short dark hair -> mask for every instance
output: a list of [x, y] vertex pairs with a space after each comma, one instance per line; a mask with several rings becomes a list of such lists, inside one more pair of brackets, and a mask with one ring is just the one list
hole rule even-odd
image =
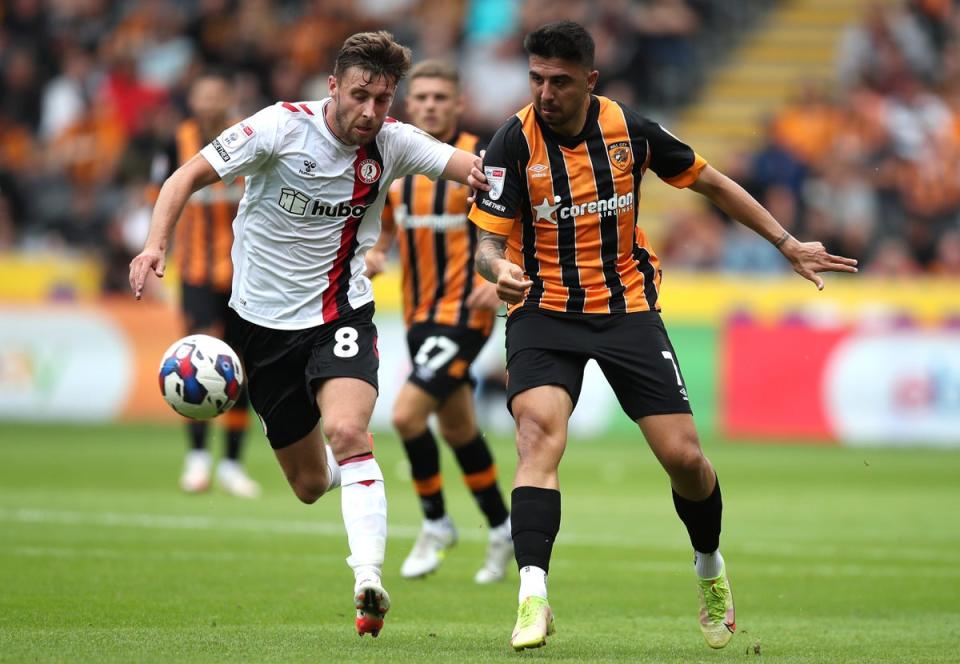
[[397, 83], [404, 78], [410, 68], [412, 58], [410, 49], [396, 42], [390, 32], [382, 31], [357, 33], [346, 39], [337, 55], [334, 68], [334, 74], [339, 81], [349, 67], [357, 67], [371, 74], [373, 79], [384, 75]]
[[577, 63], [589, 70], [593, 69], [594, 63], [595, 47], [594, 40], [584, 27], [573, 21], [564, 20], [543, 25], [527, 35], [524, 40], [523, 45], [528, 55], [534, 55], [544, 58], [555, 58]]
[[409, 76], [411, 81], [417, 78], [437, 78], [451, 82], [460, 90], [460, 76], [458, 70], [451, 64], [445, 60], [437, 59], [427, 59], [416, 64], [410, 71]]

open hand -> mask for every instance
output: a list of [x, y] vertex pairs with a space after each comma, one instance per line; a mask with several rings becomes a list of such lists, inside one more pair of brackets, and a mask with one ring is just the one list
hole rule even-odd
[[781, 251], [790, 261], [795, 272], [816, 285], [819, 291], [824, 288], [824, 282], [818, 273], [825, 272], [841, 272], [854, 273], [858, 272], [857, 266], [858, 260], [829, 254], [821, 242], [801, 242], [791, 237], [781, 246]]
[[145, 249], [140, 254], [133, 258], [130, 264], [129, 281], [133, 294], [137, 300], [141, 299], [146, 279], [149, 272], [152, 271], [157, 277], [162, 278], [165, 270], [165, 255], [163, 251], [158, 249]]

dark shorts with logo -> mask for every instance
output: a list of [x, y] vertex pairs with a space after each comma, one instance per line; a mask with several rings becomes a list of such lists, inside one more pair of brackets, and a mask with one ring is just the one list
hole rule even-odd
[[413, 368], [407, 380], [419, 387], [442, 403], [455, 390], [464, 383], [473, 384], [469, 370], [470, 366], [482, 349], [489, 336], [477, 330], [465, 327], [443, 325], [430, 322], [414, 323], [407, 331], [407, 341]]
[[658, 312], [586, 315], [544, 311], [537, 309], [521, 309], [510, 315], [506, 328], [507, 364], [508, 377], [507, 388], [508, 408], [516, 395], [532, 388], [547, 385], [558, 385], [566, 390], [576, 406], [582, 386], [584, 367], [590, 358], [597, 362], [626, 414], [633, 420], [650, 415], [677, 413], [692, 413], [676, 356]]
[[188, 334], [203, 330], [208, 330], [212, 327], [219, 327], [223, 330], [220, 334], [225, 334], [225, 328], [230, 312], [229, 306], [230, 292], [224, 292], [218, 291], [208, 286], [196, 286], [183, 283], [181, 287], [181, 307]]
[[247, 373], [250, 400], [263, 423], [268, 440], [275, 450], [294, 444], [312, 431], [321, 416], [315, 397], [316, 392], [326, 379], [341, 377], [359, 378], [378, 388], [377, 373], [379, 366], [376, 328], [373, 322], [374, 304], [369, 303], [327, 324], [300, 330], [279, 330], [263, 327], [242, 319], [231, 309], [232, 335], [227, 340], [240, 356]]

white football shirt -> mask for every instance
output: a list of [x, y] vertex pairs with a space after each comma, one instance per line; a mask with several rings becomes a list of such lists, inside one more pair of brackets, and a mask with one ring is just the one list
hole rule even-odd
[[298, 330], [330, 322], [373, 299], [372, 287], [364, 273], [364, 253], [375, 243], [380, 231], [380, 216], [391, 181], [410, 174], [424, 174], [433, 179], [439, 177], [454, 152], [454, 148], [405, 123], [388, 119], [372, 143], [362, 146], [348, 146], [335, 137], [325, 122], [323, 111], [330, 98], [318, 101], [277, 103], [229, 128], [200, 152], [227, 184], [240, 175], [245, 177], [245, 191], [233, 224], [234, 240], [232, 252], [234, 272], [230, 305], [244, 320], [273, 329]]

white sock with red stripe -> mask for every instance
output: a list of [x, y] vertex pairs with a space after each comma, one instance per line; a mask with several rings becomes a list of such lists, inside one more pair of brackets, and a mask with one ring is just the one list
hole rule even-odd
[[387, 529], [387, 509], [382, 472], [372, 454], [349, 459], [340, 465], [341, 485], [341, 508], [351, 554], [347, 559], [348, 565], [353, 569], [358, 580], [374, 577], [379, 581], [384, 558]]

